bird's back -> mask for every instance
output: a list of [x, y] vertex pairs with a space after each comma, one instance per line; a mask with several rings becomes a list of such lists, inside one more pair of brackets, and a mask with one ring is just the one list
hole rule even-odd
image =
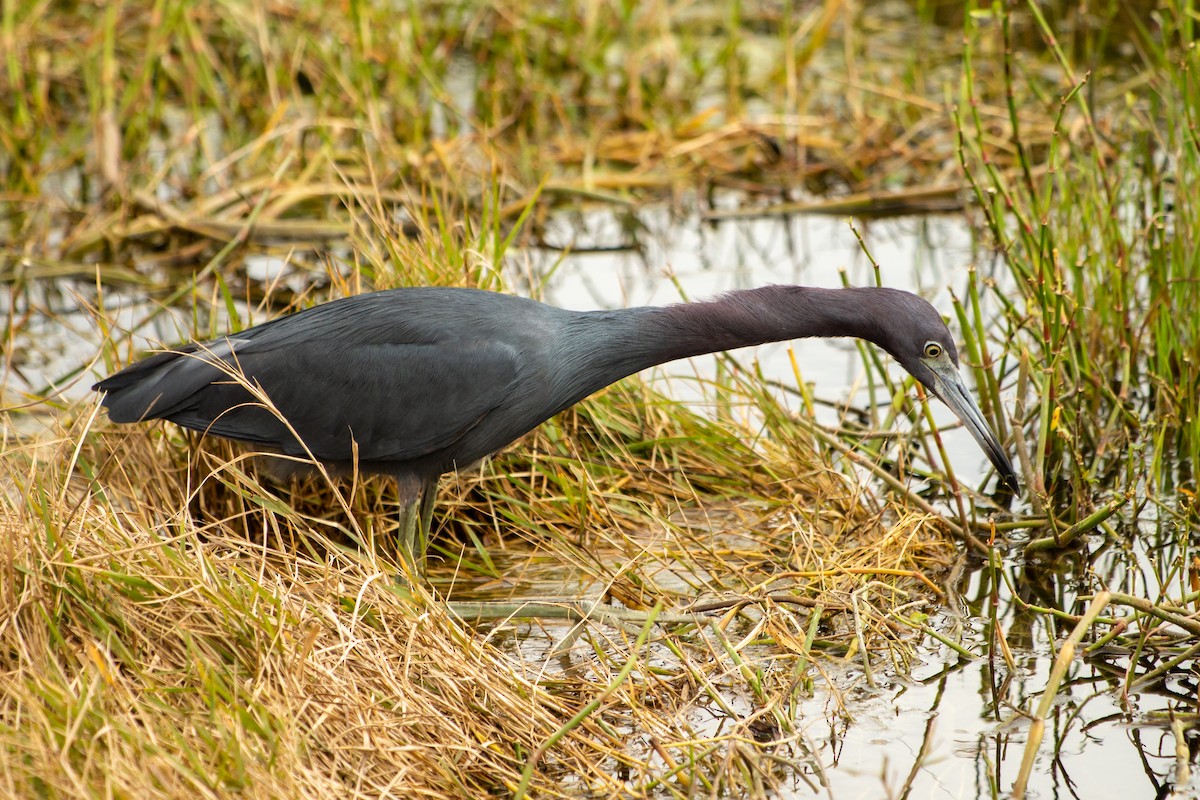
[[256, 443], [296, 456], [311, 455], [330, 464], [357, 462], [389, 473], [408, 468], [429, 473], [481, 457], [525, 432], [509, 433], [518, 421], [492, 421], [485, 432], [476, 430], [482, 420], [513, 405], [513, 392], [545, 371], [543, 357], [568, 312], [523, 298], [469, 289], [423, 287], [384, 291], [332, 301], [205, 344], [192, 344], [142, 360], [96, 384], [112, 420], [123, 423], [162, 417], [194, 430]]

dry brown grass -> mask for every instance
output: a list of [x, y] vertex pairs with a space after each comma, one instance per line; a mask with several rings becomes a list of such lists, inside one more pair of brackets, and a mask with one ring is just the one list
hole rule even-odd
[[[746, 442], [747, 430], [697, 417], [633, 384], [625, 384], [524, 441], [482, 473], [449, 481], [441, 534], [447, 550], [482, 545], [504, 569], [498, 576], [449, 562], [431, 571], [431, 584], [455, 598], [530, 601], [529, 585], [578, 587], [574, 598], [645, 610], [660, 605], [669, 624], [594, 622], [564, 644], [565, 623], [521, 616], [475, 626], [458, 621], [428, 590], [396, 581], [397, 564], [353, 545], [354, 526], [379, 536], [394, 522], [387, 486], [337, 487], [350, 504], [351, 520], [330, 499], [335, 488], [310, 485], [297, 496], [255, 480], [238, 458], [189, 456], [173, 429], [91, 431], [92, 416], [10, 444], [4, 463], [4, 542], [0, 639], [0, 783], [11, 796], [461, 797], [513, 793], [526, 775], [533, 796], [701, 791], [738, 793], [795, 780], [807, 752], [792, 706], [811, 689], [811, 670], [904, 669], [909, 628], [899, 620], [938, 596], [929, 586], [943, 579], [957, 551], [932, 521], [872, 504], [842, 478], [820, 469], [803, 440]], [[702, 614], [682, 618], [695, 603], [707, 604]]]

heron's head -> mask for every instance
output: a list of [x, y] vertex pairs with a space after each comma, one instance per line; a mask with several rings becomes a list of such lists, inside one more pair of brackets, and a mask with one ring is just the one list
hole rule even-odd
[[937, 310], [923, 298], [907, 292], [889, 291], [878, 309], [873, 323], [880, 329], [878, 342], [931, 393], [948, 406], [972, 434], [998, 472], [1001, 482], [1015, 492], [1020, 490], [1017, 476], [997, 437], [985, 420], [977, 404], [964, 383], [960, 374], [958, 353], [951, 333]]

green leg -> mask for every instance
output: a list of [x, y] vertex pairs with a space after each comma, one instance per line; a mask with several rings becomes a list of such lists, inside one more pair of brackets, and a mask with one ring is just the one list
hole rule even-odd
[[399, 523], [400, 522], [398, 543], [400, 554], [412, 571], [415, 577], [423, 574], [423, 551], [419, 527], [419, 501], [415, 499], [402, 499], [401, 500]]
[[438, 478], [432, 478], [423, 484], [421, 490], [419, 521], [423, 544], [422, 555], [427, 551], [431, 530], [432, 516], [437, 494]]
[[398, 476], [398, 482], [400, 509], [399, 547], [401, 556], [409, 566], [414, 576], [419, 577], [424, 575], [433, 508], [435, 502], [437, 482], [436, 478], [420, 483], [415, 479], [405, 476]]

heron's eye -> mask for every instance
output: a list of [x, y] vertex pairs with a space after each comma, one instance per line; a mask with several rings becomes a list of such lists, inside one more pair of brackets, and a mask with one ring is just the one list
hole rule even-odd
[[935, 359], [940, 357], [943, 351], [942, 346], [935, 342], [927, 342], [924, 347], [924, 356], [929, 359]]

